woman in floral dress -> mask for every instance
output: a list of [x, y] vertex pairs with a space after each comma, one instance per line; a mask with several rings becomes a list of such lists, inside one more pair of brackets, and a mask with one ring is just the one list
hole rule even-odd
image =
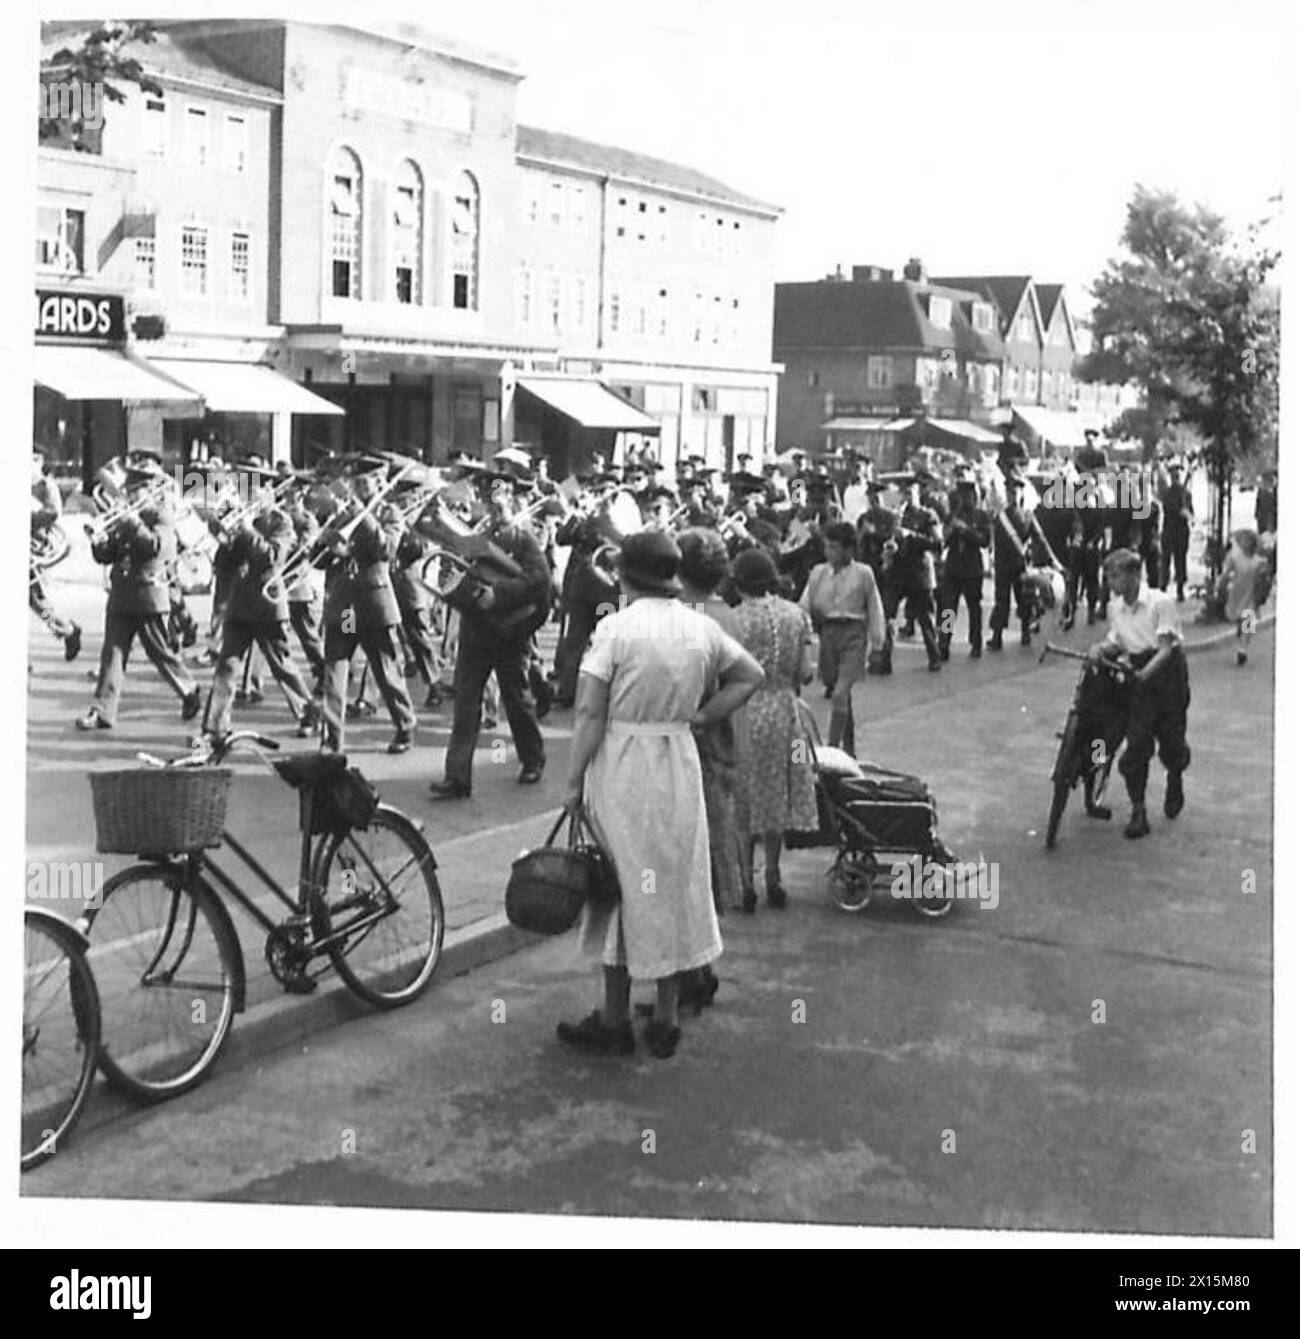
[[738, 807], [743, 836], [747, 835], [748, 854], [742, 863], [743, 909], [752, 913], [757, 901], [753, 885], [753, 856], [760, 838], [764, 848], [767, 904], [780, 909], [787, 902], [780, 878], [780, 854], [785, 830], [814, 831], [818, 826], [812, 753], [799, 718], [797, 700], [799, 687], [811, 681], [813, 632], [809, 616], [796, 605], [773, 594], [779, 579], [770, 555], [755, 548], [738, 554], [733, 565], [733, 579], [741, 597], [734, 636], [764, 669], [765, 681], [736, 716], [739, 748]]

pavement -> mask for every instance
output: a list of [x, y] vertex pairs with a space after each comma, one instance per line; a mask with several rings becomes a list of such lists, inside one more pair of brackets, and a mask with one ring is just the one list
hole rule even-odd
[[[787, 853], [783, 867], [790, 908], [724, 918], [723, 990], [672, 1059], [591, 1060], [555, 1043], [554, 1021], [588, 1011], [598, 996], [598, 973], [564, 940], [533, 942], [504, 926], [499, 907], [510, 858], [542, 836], [562, 788], [568, 718], [547, 721], [550, 766], [541, 787], [517, 788], [513, 759], [480, 754], [473, 801], [434, 807], [422, 795], [445, 746], [446, 716], [426, 722], [426, 748], [394, 760], [379, 752], [388, 730], [367, 723], [350, 740], [388, 799], [422, 818], [435, 851], [453, 935], [432, 989], [409, 1008], [377, 1016], [333, 988], [303, 999], [278, 995], [243, 921], [251, 1003], [213, 1075], [194, 1093], [147, 1112], [125, 1107], [98, 1088], [75, 1139], [21, 1185], [27, 1195], [129, 1196], [930, 1225], [1266, 1235], [1270, 1229], [1272, 633], [1265, 630], [1243, 669], [1216, 639], [1194, 661], [1188, 810], [1138, 844], [1068, 808], [1057, 851], [1041, 847], [1055, 737], [1074, 684], [1074, 668], [1015, 646], [970, 663], [959, 638], [943, 674], [926, 674], [922, 654], [902, 643], [893, 676], [859, 688], [859, 753], [926, 777], [938, 795], [942, 834], [962, 859], [984, 858], [998, 870], [998, 907], [962, 904], [946, 922], [925, 923], [891, 900], [852, 916], [825, 897], [826, 851]], [[181, 743], [184, 732], [152, 670], [133, 677], [120, 732], [87, 740], [66, 724], [88, 690], [36, 627], [29, 746], [29, 858], [87, 858], [92, 843], [86, 767]], [[294, 799], [271, 777], [241, 770], [230, 825], [281, 862]], [[1080, 626], [1060, 641], [1082, 646], [1096, 634]], [[1242, 894], [1244, 869], [1256, 871], [1258, 892]], [[1256, 1131], [1258, 1153], [1241, 1152], [1246, 1129]], [[263, 706], [246, 720], [282, 716]]]

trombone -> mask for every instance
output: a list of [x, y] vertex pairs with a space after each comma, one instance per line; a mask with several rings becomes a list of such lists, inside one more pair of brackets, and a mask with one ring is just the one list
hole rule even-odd
[[138, 498], [111, 508], [85, 525], [85, 534], [93, 545], [106, 539], [119, 524], [128, 519], [137, 519], [145, 510], [160, 505], [172, 481], [165, 476], [150, 485]]

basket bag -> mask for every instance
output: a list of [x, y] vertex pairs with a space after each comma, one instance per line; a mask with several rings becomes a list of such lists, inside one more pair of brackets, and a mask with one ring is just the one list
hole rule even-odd
[[[599, 905], [610, 905], [618, 900], [619, 890], [614, 866], [583, 816], [561, 812], [544, 845], [522, 855], [513, 862], [505, 894], [506, 915], [512, 924], [527, 931], [549, 935], [562, 934], [574, 926], [587, 900]], [[553, 843], [567, 815], [569, 820], [566, 848]]]
[[229, 768], [147, 768], [90, 773], [97, 839], [96, 848], [98, 852], [161, 856], [194, 851], [220, 845], [232, 772]]

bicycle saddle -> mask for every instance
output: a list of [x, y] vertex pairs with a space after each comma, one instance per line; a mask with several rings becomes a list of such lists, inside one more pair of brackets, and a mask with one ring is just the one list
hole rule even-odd
[[323, 752], [300, 752], [286, 757], [272, 760], [272, 764], [279, 775], [291, 786], [301, 789], [310, 789], [341, 777], [346, 771], [348, 764], [347, 756], [339, 753]]

